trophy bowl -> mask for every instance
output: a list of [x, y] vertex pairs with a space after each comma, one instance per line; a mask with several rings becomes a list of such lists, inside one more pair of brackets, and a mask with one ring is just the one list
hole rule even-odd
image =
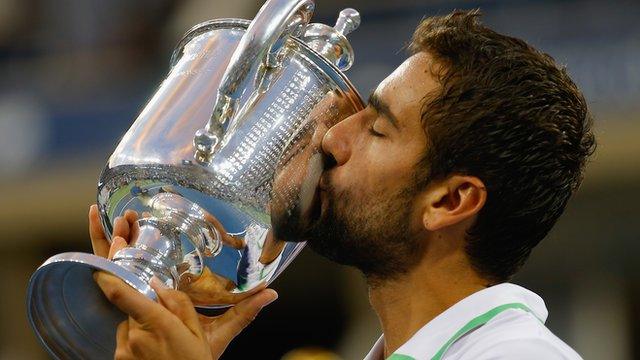
[[343, 73], [353, 62], [353, 51], [345, 35], [359, 26], [359, 14], [353, 9], [342, 10], [335, 27], [309, 23], [315, 4], [310, 0], [268, 0], [253, 20], [219, 19], [199, 24], [187, 32], [174, 51], [169, 73], [119, 143], [105, 166], [98, 183], [98, 204], [102, 224], [107, 236], [111, 238], [116, 218], [126, 215], [135, 219], [129, 244], [110, 259], [78, 252], [59, 254], [48, 259], [33, 273], [28, 286], [27, 305], [29, 321], [41, 343], [53, 357], [64, 359], [108, 359], [114, 355], [116, 325], [126, 317], [106, 300], [91, 277], [96, 270], [112, 273], [149, 298], [157, 299], [149, 283], [154, 276], [169, 287], [187, 292], [201, 314], [215, 315], [232, 306], [259, 285], [272, 282], [304, 247], [304, 234], [319, 216], [320, 208], [317, 186], [323, 170], [322, 137], [331, 126], [363, 108], [362, 99]]

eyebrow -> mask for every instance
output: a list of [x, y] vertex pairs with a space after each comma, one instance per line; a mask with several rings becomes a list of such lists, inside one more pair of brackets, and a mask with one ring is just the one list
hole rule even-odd
[[383, 101], [375, 92], [372, 92], [368, 99], [368, 104], [374, 108], [376, 112], [382, 115], [397, 129], [399, 130], [399, 126], [398, 121], [394, 114], [390, 110], [389, 105]]

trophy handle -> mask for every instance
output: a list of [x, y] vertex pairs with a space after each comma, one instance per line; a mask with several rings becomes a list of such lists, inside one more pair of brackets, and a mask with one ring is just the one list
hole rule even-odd
[[211, 117], [205, 128], [198, 130], [194, 136], [195, 156], [196, 160], [202, 163], [208, 163], [221, 141], [224, 131], [223, 125], [229, 122], [236, 112], [237, 102], [244, 90], [241, 85], [253, 67], [262, 65], [268, 68], [276, 68], [280, 65], [282, 56], [281, 50], [289, 36], [301, 36], [312, 16], [315, 4], [312, 0], [269, 0], [261, 8], [242, 38], [233, 54], [222, 78]]

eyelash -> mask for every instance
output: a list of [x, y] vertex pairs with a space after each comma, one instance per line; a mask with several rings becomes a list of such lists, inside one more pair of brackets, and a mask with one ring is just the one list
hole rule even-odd
[[[369, 134], [375, 137], [385, 137], [385, 135], [374, 130], [373, 127], [373, 123], [369, 126], [368, 130]], [[369, 103], [368, 107], [372, 107], [376, 113], [377, 115], [377, 112], [373, 106], [371, 105], [371, 101], [369, 101]]]
[[373, 127], [370, 127], [368, 130], [371, 135], [377, 137], [384, 137], [384, 134], [379, 133], [374, 130]]

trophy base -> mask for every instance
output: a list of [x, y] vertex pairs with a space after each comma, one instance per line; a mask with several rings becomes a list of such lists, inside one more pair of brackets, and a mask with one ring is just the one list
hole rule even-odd
[[116, 326], [127, 317], [107, 300], [95, 282], [92, 275], [94, 271], [106, 271], [118, 277], [151, 299], [156, 300], [156, 295], [152, 288], [127, 269], [107, 259], [86, 253], [72, 252], [59, 254], [48, 259], [31, 277], [27, 291], [27, 308], [29, 321], [38, 338], [52, 357], [59, 359], [113, 359], [114, 351], [116, 347]]

